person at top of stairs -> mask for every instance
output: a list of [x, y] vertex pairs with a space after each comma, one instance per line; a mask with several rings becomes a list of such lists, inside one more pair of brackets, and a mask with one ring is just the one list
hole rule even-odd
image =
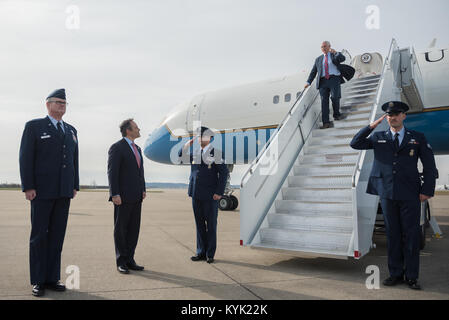
[[[419, 273], [420, 225], [420, 202], [426, 201], [434, 195], [437, 170], [433, 152], [423, 133], [407, 129], [403, 126], [403, 122], [406, 117], [405, 113], [409, 108], [407, 104], [397, 101], [391, 101], [382, 105], [382, 109], [386, 114], [362, 129], [355, 135], [350, 144], [352, 148], [359, 150], [374, 149], [374, 161], [367, 187], [367, 193], [379, 196], [385, 222], [387, 237], [388, 265], [390, 276], [382, 283], [387, 286], [393, 286], [406, 281], [409, 287], [413, 289], [422, 289], [417, 281]], [[388, 130], [371, 133], [386, 117], [390, 128]], [[420, 177], [417, 166], [419, 157], [423, 165], [424, 181], [421, 185]]]
[[340, 120], [345, 118], [346, 116], [340, 113], [341, 84], [345, 82], [339, 68], [341, 62], [345, 61], [345, 57], [343, 54], [332, 49], [329, 41], [324, 41], [321, 45], [321, 50], [323, 54], [316, 58], [304, 89], [310, 86], [317, 74], [316, 88], [319, 89], [321, 98], [322, 120], [323, 124], [319, 129], [325, 129], [333, 126], [329, 119], [329, 97], [331, 97], [333, 110], [333, 116], [334, 120]]

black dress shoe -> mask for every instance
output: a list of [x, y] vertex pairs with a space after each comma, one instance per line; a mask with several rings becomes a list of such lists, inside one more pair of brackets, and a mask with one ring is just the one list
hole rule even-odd
[[192, 256], [191, 259], [193, 261], [197, 261], [206, 260], [206, 257], [202, 255], [195, 255], [197, 256]]
[[34, 285], [32, 291], [33, 296], [39, 297], [44, 296], [45, 292], [45, 286], [43, 285]]
[[127, 266], [125, 265], [121, 265], [123, 266], [118, 266], [117, 269], [120, 273], [125, 274], [129, 274], [129, 270]]
[[134, 262], [135, 263], [128, 263], [127, 266], [130, 270], [139, 271], [140, 271], [144, 270], [144, 266], [140, 266], [138, 265]]
[[383, 281], [383, 285], [388, 286], [394, 286], [398, 284], [402, 284], [404, 281], [403, 277], [391, 277], [390, 275], [390, 277], [386, 279]]
[[346, 118], [348, 116], [345, 114], [341, 114], [333, 117], [335, 121], [336, 120], [342, 120]]
[[325, 129], [330, 128], [330, 123], [324, 123], [321, 127], [320, 125], [320, 129]]
[[410, 288], [416, 290], [421, 290], [421, 286], [418, 284], [417, 280], [408, 280], [407, 278], [406, 282], [409, 287]]
[[212, 263], [214, 262], [214, 258], [207, 258], [207, 263], [211, 264]]
[[62, 292], [66, 290], [66, 288], [64, 284], [59, 281], [51, 283], [44, 284], [46, 285], [44, 286], [48, 289], [55, 291]]

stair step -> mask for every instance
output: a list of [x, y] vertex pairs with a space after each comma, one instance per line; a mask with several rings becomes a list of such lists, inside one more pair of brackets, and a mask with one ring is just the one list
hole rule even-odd
[[316, 146], [320, 145], [322, 146], [326, 145], [330, 146], [340, 144], [349, 144], [354, 136], [354, 135], [350, 134], [349, 135], [345, 135], [334, 137], [330, 137], [326, 139], [324, 139], [321, 137], [313, 137], [309, 138], [310, 140], [310, 146]]
[[325, 251], [342, 254], [347, 252], [348, 246], [350, 241], [351, 233], [345, 233], [316, 232], [273, 228], [263, 228], [260, 230], [261, 240], [261, 244], [280, 246], [288, 246], [296, 249], [294, 251], [305, 251], [316, 252], [317, 250], [321, 251]]
[[372, 106], [369, 106], [365, 107], [354, 108], [350, 107], [342, 107], [340, 108], [341, 112], [348, 112], [352, 115], [353, 114], [366, 114], [368, 118], [371, 113], [372, 110]]
[[351, 105], [362, 105], [360, 104], [369, 105], [373, 105], [375, 102], [375, 97], [370, 97], [368, 98], [361, 98], [347, 99], [343, 99], [342, 103], [344, 106]]
[[327, 188], [312, 188], [290, 187], [282, 188], [282, 194], [283, 200], [320, 201], [324, 199], [328, 201], [337, 202], [346, 202], [352, 200], [352, 189], [348, 188], [333, 188], [335, 189]]
[[356, 80], [367, 79], [380, 79], [381, 75], [379, 74], [364, 74], [357, 78], [353, 78], [352, 80], [354, 81]]
[[370, 107], [370, 111], [371, 110], [374, 104], [374, 102], [354, 102], [352, 103], [342, 103], [340, 107], [341, 108], [349, 108], [357, 110], [361, 108], [368, 107]]
[[359, 88], [347, 88], [344, 92], [344, 94], [360, 94], [372, 92], [376, 92], [377, 90], [377, 86], [369, 86], [371, 87]]
[[324, 145], [306, 146], [305, 149], [304, 153], [305, 155], [318, 154], [330, 154], [342, 152], [349, 152], [353, 150], [350, 146], [349, 144], [345, 143], [341, 144], [333, 145], [332, 146], [328, 145], [328, 146]]
[[377, 88], [379, 84], [378, 82], [371, 82], [373, 83], [363, 84], [354, 84], [350, 86], [346, 87], [346, 90], [360, 90], [373, 89], [377, 89]]
[[366, 84], [371, 83], [378, 83], [380, 81], [380, 77], [375, 77], [371, 78], [361, 78], [352, 80], [349, 84], [352, 85]]
[[298, 157], [297, 165], [310, 164], [330, 164], [330, 163], [334, 164], [347, 163], [356, 162], [358, 157], [359, 151], [353, 150], [353, 151], [345, 153], [321, 154], [302, 155]]
[[250, 245], [254, 249], [272, 250], [276, 251], [281, 250], [289, 252], [301, 252], [309, 254], [315, 254], [327, 256], [331, 255], [334, 256], [339, 256], [347, 258], [347, 251], [343, 250], [338, 251], [334, 250], [335, 251], [329, 251], [325, 249], [302, 247], [295, 245], [290, 245], [283, 243], [273, 243], [266, 242], [262, 243], [258, 243]]
[[272, 214], [268, 214], [268, 223], [270, 228], [286, 229], [290, 229], [306, 231], [341, 233], [350, 233], [353, 229], [352, 221], [351, 217], [343, 216], [324, 217], [320, 216], [308, 216], [308, 217], [279, 213]]
[[[358, 121], [346, 120], [334, 121], [334, 128], [361, 128], [368, 125], [369, 123], [369, 119], [364, 119], [366, 120], [356, 120]], [[329, 130], [327, 129], [318, 129], [321, 130]]]
[[317, 129], [313, 130], [312, 135], [312, 137], [325, 137], [327, 138], [331, 136], [334, 137], [342, 136], [346, 136], [350, 135], [354, 136], [360, 129], [354, 128], [341, 129], [341, 128], [338, 129], [334, 128], [330, 128], [328, 129]]
[[368, 93], [364, 93], [349, 95], [344, 98], [348, 100], [353, 99], [357, 99], [369, 97], [374, 96], [378, 93], [375, 92], [372, 92]]
[[321, 166], [319, 165], [313, 166], [295, 165], [293, 168], [293, 172], [295, 176], [304, 176], [311, 175], [315, 176], [338, 175], [352, 175], [354, 169], [355, 163], [351, 163], [348, 165], [334, 165], [330, 166], [330, 165], [325, 166], [325, 165]]
[[350, 175], [346, 175], [324, 176], [288, 176], [288, 186], [293, 187], [322, 187], [326, 188], [339, 187], [352, 187], [352, 174]]

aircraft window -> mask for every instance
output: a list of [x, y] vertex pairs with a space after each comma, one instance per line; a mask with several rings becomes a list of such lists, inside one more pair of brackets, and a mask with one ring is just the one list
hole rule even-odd
[[289, 92], [287, 95], [286, 93], [284, 98], [285, 102], [290, 102], [291, 98], [291, 94]]
[[279, 95], [277, 95], [273, 97], [273, 102], [274, 104], [278, 104], [279, 102]]
[[301, 91], [298, 91], [296, 94], [296, 99], [298, 99], [301, 93]]

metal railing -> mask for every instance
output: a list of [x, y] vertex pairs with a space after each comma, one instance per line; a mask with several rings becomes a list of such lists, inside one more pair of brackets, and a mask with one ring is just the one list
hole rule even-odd
[[[314, 104], [319, 93], [315, 86], [315, 82], [301, 93], [260, 152], [253, 161], [248, 169], [243, 176], [241, 182], [241, 212], [240, 216], [241, 222], [241, 238], [245, 244], [252, 243], [278, 194], [280, 189], [291, 169], [291, 165], [297, 158], [297, 157], [314, 127], [319, 116], [318, 112], [313, 113], [311, 119], [308, 114]], [[273, 153], [275, 156], [274, 160], [275, 166], [270, 166], [269, 170], [265, 169], [266, 163], [262, 160], [272, 159]], [[251, 201], [256, 201], [253, 206]], [[276, 170], [275, 175], [272, 169]]]
[[[250, 165], [250, 166], [242, 177], [240, 186], [243, 187], [246, 178], [248, 174], [252, 174], [254, 172], [254, 168], [258, 165], [260, 160], [264, 154], [268, 149], [271, 143], [276, 137], [283, 126], [289, 120], [299, 103], [305, 95], [309, 90], [313, 84], [313, 82], [309, 87], [302, 91], [286, 115], [277, 127], [266, 143], [262, 149], [257, 155]], [[313, 99], [312, 103], [306, 107], [301, 118], [305, 116], [308, 111], [313, 103], [314, 99]]]
[[[398, 47], [395, 39], [393, 38], [390, 45], [389, 53], [384, 62], [382, 70], [381, 77], [377, 86], [377, 90], [376, 99], [371, 112], [369, 120], [371, 124], [375, 119], [376, 114], [379, 106], [380, 98], [382, 94], [382, 90], [381, 89], [383, 85], [386, 71], [388, 66], [390, 66], [392, 56], [394, 51], [393, 49]], [[352, 186], [354, 189], [357, 185], [359, 176], [359, 172], [361, 171], [361, 164], [364, 159], [367, 150], [360, 151], [353, 171], [352, 178]]]

